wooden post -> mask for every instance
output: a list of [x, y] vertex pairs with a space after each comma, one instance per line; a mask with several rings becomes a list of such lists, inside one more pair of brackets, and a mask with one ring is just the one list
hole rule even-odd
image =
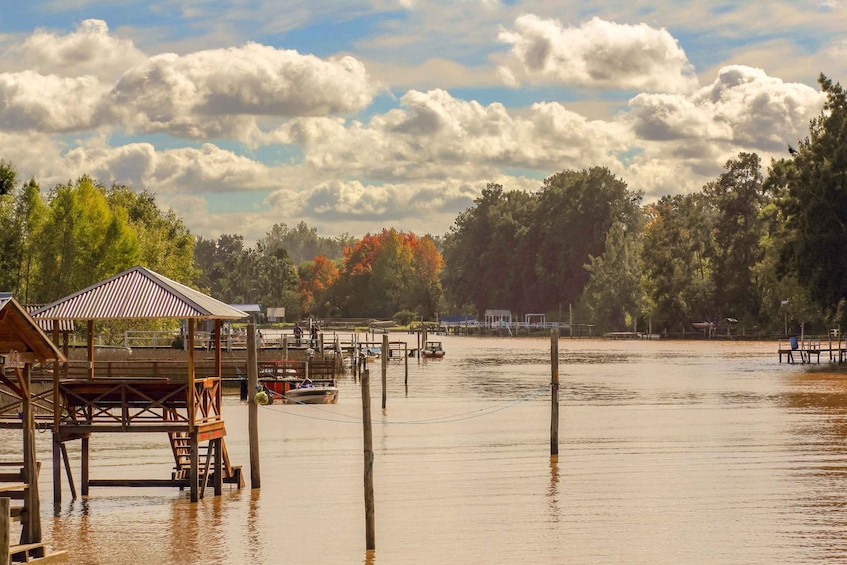
[[87, 320], [87, 346], [88, 368], [88, 379], [94, 379], [94, 324], [93, 320]]
[[387, 377], [388, 355], [388, 334], [383, 334], [382, 346], [381, 361], [382, 389], [382, 409], [385, 410], [387, 405]]
[[26, 363], [23, 368], [23, 383], [22, 414], [24, 481], [28, 487], [25, 492], [26, 518], [23, 529], [24, 535], [23, 543], [40, 543], [42, 538], [40, 514], [40, 504], [38, 484], [38, 465], [36, 457], [34, 419], [32, 404], [31, 373], [31, 363]]
[[[53, 492], [54, 504], [61, 504], [61, 470], [60, 466], [61, 450], [61, 445], [59, 431], [61, 420], [61, 413], [59, 387], [60, 374], [67, 369], [67, 362], [61, 364], [57, 359], [54, 363], [52, 390], [53, 416], [53, 431], [52, 435], [53, 439], [52, 453], [53, 467]], [[53, 339], [58, 348], [59, 344], [59, 320], [53, 320]], [[67, 334], [65, 334], [65, 349], [67, 346]]]
[[190, 432], [193, 432], [194, 428], [196, 407], [194, 402], [195, 386], [194, 380], [195, 376], [195, 319], [188, 319], [188, 339], [187, 362], [187, 368], [188, 372], [187, 379], [187, 408]]
[[195, 430], [190, 433], [190, 456], [189, 479], [190, 487], [189, 485], [190, 499], [192, 503], [199, 501], [199, 449], [198, 434], [196, 430]]
[[558, 349], [559, 333], [558, 329], [552, 329], [551, 333], [551, 417], [550, 442], [551, 456], [558, 456], [558, 439], [559, 417], [559, 379], [558, 356]]
[[247, 365], [248, 387], [248, 417], [249, 451], [251, 474], [251, 488], [256, 489], [261, 488], [258, 432], [258, 407], [254, 400], [258, 385], [258, 375], [256, 341], [256, 326], [251, 321], [248, 325], [247, 342]]
[[87, 435], [81, 439], [81, 494], [83, 497], [87, 497], [89, 493], [89, 454], [90, 448], [89, 443], [90, 435]]
[[361, 375], [362, 412], [363, 416], [364, 470], [364, 493], [366, 528], [366, 550], [375, 550], [375, 511], [373, 477], [373, 465], [374, 461], [369, 382], [369, 370], [365, 369]]
[[404, 354], [405, 373], [404, 376], [404, 385], [408, 388], [408, 376], [409, 372], [408, 359], [408, 349], [404, 342], [403, 352]]
[[223, 473], [222, 456], [223, 438], [217, 438], [211, 442], [214, 447], [214, 473], [215, 477], [214, 488], [214, 492], [215, 496], [222, 496]]
[[9, 565], [11, 556], [10, 554], [11, 536], [10, 530], [11, 520], [11, 516], [10, 499], [3, 496], [0, 500], [0, 565]]
[[221, 319], [217, 319], [214, 321], [215, 337], [215, 376], [219, 378], [222, 376], [222, 365], [221, 336], [223, 324]]
[[288, 349], [288, 340], [287, 336], [283, 336], [282, 339], [283, 356], [283, 360], [287, 361], [288, 359], [289, 354]]
[[61, 472], [62, 458], [60, 437], [57, 432], [52, 432], [52, 470], [53, 492], [53, 497], [54, 505], [57, 505], [61, 503]]

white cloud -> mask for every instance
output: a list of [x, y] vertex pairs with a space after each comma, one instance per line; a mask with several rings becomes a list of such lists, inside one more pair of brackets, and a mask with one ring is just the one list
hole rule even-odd
[[638, 141], [633, 145], [640, 150], [624, 173], [649, 194], [657, 195], [697, 190], [720, 173], [725, 162], [741, 152], [755, 152], [764, 158], [785, 156], [789, 142], [793, 144], [808, 134], [809, 120], [820, 113], [824, 99], [822, 93], [806, 85], [786, 82], [766, 74], [759, 69], [736, 65], [722, 68], [713, 82], [690, 95], [658, 94], [640, 94], [630, 101], [631, 110], [627, 118]]
[[106, 90], [94, 76], [87, 76], [68, 78], [52, 75], [43, 75], [28, 71], [12, 73], [0, 73], [0, 128], [19, 131], [67, 132], [84, 130], [90, 128], [94, 122], [101, 96]]
[[253, 130], [254, 116], [292, 117], [354, 112], [370, 104], [377, 87], [370, 79], [362, 63], [350, 56], [327, 60], [253, 43], [238, 48], [207, 50], [180, 56], [173, 54], [158, 55], [128, 70], [117, 83], [109, 97], [113, 115], [123, 123], [140, 131], [168, 131], [176, 135], [196, 137], [229, 135], [243, 140]]
[[564, 28], [559, 21], [530, 14], [517, 18], [514, 23], [515, 30], [501, 30], [500, 40], [512, 46], [509, 58], [500, 71], [508, 85], [514, 86], [523, 80], [530, 82], [571, 84], [577, 86], [678, 92], [690, 90], [694, 85], [691, 66], [678, 42], [665, 29], [655, 29], [643, 23], [638, 25], [618, 24], [595, 17], [578, 28]]
[[145, 143], [135, 143], [114, 148], [103, 145], [88, 145], [75, 148], [66, 155], [65, 164], [70, 170], [84, 172], [104, 181], [116, 181], [163, 193], [214, 193], [256, 190], [268, 190], [277, 185], [273, 169], [259, 162], [220, 148], [212, 144], [204, 144], [200, 149], [184, 148], [157, 152], [152, 145]]
[[102, 80], [111, 82], [116, 79], [128, 68], [144, 60], [146, 56], [135, 47], [132, 41], [115, 37], [109, 34], [108, 25], [103, 20], [88, 19], [81, 22], [74, 32], [62, 35], [43, 29], [37, 30], [21, 44], [12, 47], [0, 57], [6, 71], [29, 69], [42, 74], [68, 77], [95, 76]]
[[640, 94], [631, 100], [633, 128], [638, 137], [648, 140], [667, 141], [696, 140], [702, 143], [729, 143], [748, 150], [772, 151], [784, 148], [787, 141], [793, 142], [804, 136], [808, 129], [809, 119], [818, 113], [822, 105], [823, 95], [818, 91], [802, 84], [785, 82], [767, 75], [760, 69], [736, 65], [722, 68], [714, 82], [691, 95], [657, 94]]
[[405, 179], [477, 179], [503, 167], [525, 168], [548, 171], [567, 166], [616, 165], [615, 152], [626, 150], [628, 140], [626, 128], [610, 122], [590, 121], [555, 102], [538, 103], [525, 110], [509, 111], [502, 104], [494, 103], [484, 106], [475, 101], [461, 100], [442, 90], [432, 90], [427, 92], [409, 91], [401, 99], [403, 107], [374, 117], [367, 123], [328, 118], [294, 120], [276, 133], [279, 141], [301, 145], [305, 153], [304, 164], [326, 175], [349, 175], [393, 183]]

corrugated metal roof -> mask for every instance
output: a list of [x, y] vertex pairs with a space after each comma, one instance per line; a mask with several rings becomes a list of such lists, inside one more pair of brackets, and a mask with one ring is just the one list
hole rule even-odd
[[44, 361], [57, 359], [64, 361], [64, 357], [59, 349], [44, 332], [39, 328], [37, 323], [13, 297], [0, 298], [0, 349], [4, 353], [14, 350], [20, 352], [31, 352], [39, 359]]
[[245, 313], [198, 291], [141, 266], [137, 266], [39, 309], [34, 313], [33, 317], [59, 320], [78, 319], [92, 320], [97, 319], [186, 319], [190, 318], [235, 320], [247, 317]]
[[[49, 334], [53, 332], [54, 320], [42, 319], [35, 320], [39, 326], [44, 332]], [[75, 329], [73, 320], [58, 320], [59, 332], [74, 332]], [[31, 316], [32, 314], [44, 306], [43, 304], [25, 304], [24, 307]]]

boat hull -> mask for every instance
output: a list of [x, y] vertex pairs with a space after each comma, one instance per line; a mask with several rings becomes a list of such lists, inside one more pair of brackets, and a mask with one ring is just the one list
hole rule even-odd
[[337, 402], [338, 390], [336, 387], [314, 387], [310, 388], [299, 388], [289, 390], [285, 395], [286, 402], [294, 404], [333, 404]]
[[444, 351], [428, 351], [424, 350], [423, 352], [422, 350], [422, 357], [427, 358], [440, 358], [444, 357], [445, 353]]

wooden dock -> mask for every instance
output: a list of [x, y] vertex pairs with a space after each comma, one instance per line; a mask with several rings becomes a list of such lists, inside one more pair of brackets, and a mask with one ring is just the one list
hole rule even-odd
[[782, 363], [784, 356], [787, 363], [798, 363], [798, 357], [800, 363], [821, 363], [821, 355], [831, 363], [844, 363], [847, 358], [847, 341], [840, 338], [834, 339], [806, 338], [801, 339], [797, 338], [780, 339], [778, 343], [778, 350], [779, 362]]

